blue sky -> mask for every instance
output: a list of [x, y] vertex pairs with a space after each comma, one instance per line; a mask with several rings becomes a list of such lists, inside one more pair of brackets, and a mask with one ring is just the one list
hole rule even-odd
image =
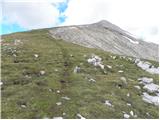
[[23, 28], [17, 24], [4, 24], [2, 21], [1, 25], [1, 29], [0, 32], [1, 36], [3, 34], [7, 34], [15, 32], [24, 31], [28, 29]]
[[60, 13], [61, 14], [63, 15], [60, 15], [58, 19], [59, 19], [60, 23], [61, 23], [65, 22], [66, 16], [64, 15], [63, 14], [67, 8], [68, 6], [68, 1], [64, 2], [59, 3], [58, 7], [57, 7]]
[[24, 31], [34, 29], [54, 27], [56, 26], [71, 25], [88, 24], [97, 22], [101, 20], [107, 20], [116, 25], [129, 32], [139, 38], [143, 38], [146, 41], [157, 43], [159, 43], [160, 37], [160, 18], [159, 13], [160, 9], [159, 4], [160, 4], [160, 0], [1, 0], [4, 1], [0, 3], [2, 10], [2, 17], [0, 17], [0, 23], [1, 27], [0, 31], [0, 35], [5, 34], [21, 31]]

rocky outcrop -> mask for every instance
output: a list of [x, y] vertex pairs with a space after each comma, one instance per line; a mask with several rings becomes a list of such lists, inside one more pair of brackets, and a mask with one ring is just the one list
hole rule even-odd
[[158, 45], [153, 43], [149, 43], [141, 40], [136, 39], [135, 37], [126, 31], [121, 29], [121, 28], [107, 21], [104, 21], [104, 20], [97, 23], [85, 25], [69, 26], [58, 27], [50, 29], [49, 31], [52, 37], [59, 39], [62, 39], [66, 41], [81, 45], [86, 47], [102, 49], [102, 50], [110, 52], [121, 55], [132, 56], [137, 58], [141, 58], [158, 61]]

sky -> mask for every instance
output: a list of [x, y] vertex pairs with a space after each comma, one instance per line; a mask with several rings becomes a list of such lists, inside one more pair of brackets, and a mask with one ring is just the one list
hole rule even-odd
[[101, 20], [107, 20], [116, 25], [136, 36], [137, 38], [141, 38], [146, 41], [149, 42], [159, 43], [160, 35], [160, 19], [159, 10], [160, 12], [159, 2], [160, 0], [0, 0], [0, 23], [1, 27], [0, 32], [1, 35], [20, 31], [24, 31], [34, 29], [54, 27], [58, 26], [71, 25], [88, 24], [97, 22]]

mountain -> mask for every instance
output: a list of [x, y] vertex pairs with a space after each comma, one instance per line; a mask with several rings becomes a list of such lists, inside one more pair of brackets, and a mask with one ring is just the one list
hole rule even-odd
[[[88, 35], [88, 43], [92, 43], [96, 47], [100, 45], [95, 43], [98, 41], [92, 41], [91, 35], [101, 39], [105, 31], [105, 39], [110, 36], [110, 45], [119, 41], [117, 44], [127, 44], [124, 42], [119, 42], [123, 40], [114, 38], [115, 36], [119, 37], [121, 36], [117, 32], [104, 29], [101, 29], [107, 21], [102, 22], [90, 25], [56, 28], [50, 28], [10, 34], [1, 36], [2, 39], [1, 44], [1, 79], [0, 83], [1, 89], [1, 118], [6, 119], [43, 119], [41, 118], [56, 119], [60, 118], [71, 119], [81, 118], [100, 119], [110, 119], [114, 118], [119, 119], [127, 118], [140, 119], [159, 119], [159, 100], [158, 102], [159, 95], [159, 65], [157, 61], [136, 58], [131, 56], [120, 55], [105, 51], [98, 47], [99, 48], [90, 48], [79, 45], [78, 40], [76, 36], [85, 36], [88, 31], [93, 31], [92, 34]], [[53, 37], [54, 31], [61, 31], [56, 33], [62, 36], [69, 36], [72, 42], [71, 42]], [[142, 44], [142, 41], [138, 41], [140, 44], [134, 44], [123, 38], [127, 43], [129, 45], [137, 46]], [[120, 28], [115, 27], [114, 29], [123, 32]], [[86, 37], [80, 41], [85, 45], [84, 41]], [[149, 46], [155, 45], [143, 42]], [[102, 44], [109, 44], [109, 42], [105, 42]], [[74, 45], [73, 40], [77, 40]], [[73, 32], [78, 29], [79, 32]], [[65, 32], [61, 32], [62, 28]], [[149, 50], [152, 48], [144, 48]], [[71, 32], [66, 34], [66, 31]], [[98, 37], [99, 33], [102, 36]], [[107, 25], [113, 25], [107, 23]]]
[[54, 28], [50, 30], [51, 35], [55, 38], [59, 39], [59, 38], [67, 41], [87, 47], [94, 48], [102, 49], [102, 50], [111, 52], [116, 54], [130, 56], [134, 57], [147, 59], [154, 60], [158, 61], [158, 45], [153, 43], [149, 43], [141, 40], [136, 39], [135, 37], [126, 31], [123, 30], [119, 27], [107, 21], [103, 20], [97, 23], [87, 25], [67, 26]]

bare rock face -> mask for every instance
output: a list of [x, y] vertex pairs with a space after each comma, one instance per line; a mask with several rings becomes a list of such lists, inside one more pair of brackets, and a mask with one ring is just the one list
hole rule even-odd
[[81, 45], [86, 47], [102, 49], [102, 50], [110, 52], [121, 55], [131, 56], [133, 57], [146, 59], [158, 61], [159, 56], [158, 55], [158, 45], [153, 43], [149, 43], [141, 40], [136, 39], [135, 37], [126, 31], [121, 29], [121, 28], [107, 21], [103, 20], [97, 23], [85, 25], [66, 26], [53, 28], [48, 31], [51, 33], [51, 36], [57, 39], [62, 39], [66, 41]]

